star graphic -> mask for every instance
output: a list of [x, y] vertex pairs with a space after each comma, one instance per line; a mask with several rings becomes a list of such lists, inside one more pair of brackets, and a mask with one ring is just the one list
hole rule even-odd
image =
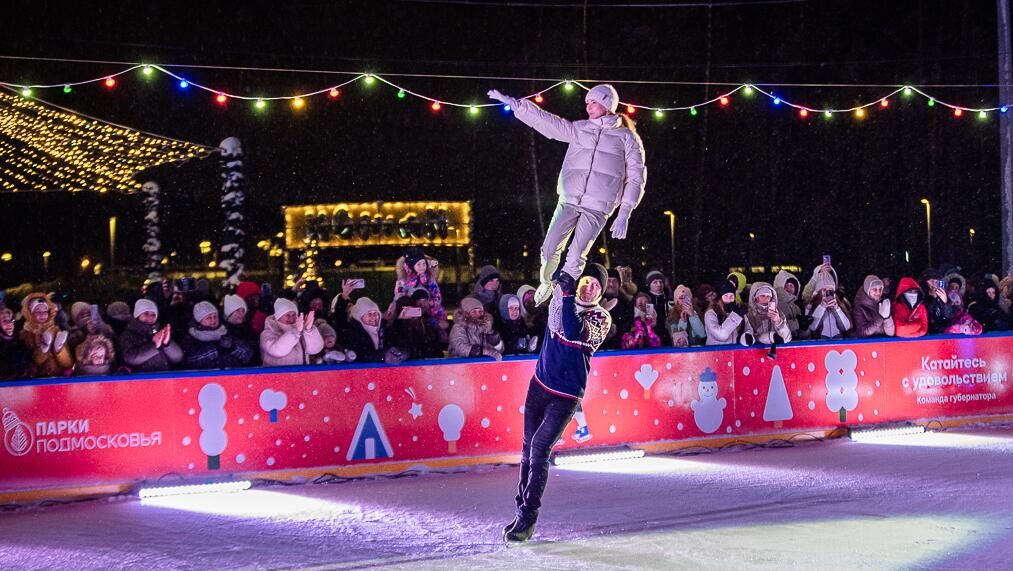
[[423, 415], [422, 407], [422, 403], [413, 403], [409, 410], [409, 414], [413, 417], [413, 420]]

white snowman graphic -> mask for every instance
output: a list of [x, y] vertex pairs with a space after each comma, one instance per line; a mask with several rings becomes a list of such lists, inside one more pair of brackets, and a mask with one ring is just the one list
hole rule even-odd
[[728, 402], [723, 398], [717, 399], [718, 386], [716, 380], [716, 373], [708, 367], [700, 376], [698, 388], [700, 399], [691, 401], [690, 406], [694, 413], [694, 418], [698, 428], [703, 432], [708, 434], [713, 433], [719, 429], [723, 421], [723, 412]]

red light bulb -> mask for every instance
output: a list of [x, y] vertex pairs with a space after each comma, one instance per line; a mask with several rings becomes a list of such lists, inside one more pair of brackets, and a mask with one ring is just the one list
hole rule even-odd
[[803, 108], [803, 109], [800, 110], [799, 113], [801, 117], [807, 117], [809, 113], [808, 110]]
[[329, 91], [329, 95], [332, 99], [338, 97], [340, 93], [338, 89], [336, 88], [331, 88]]
[[441, 109], [442, 106], [441, 106], [440, 102], [437, 101], [432, 103], [431, 107], [433, 111], [437, 111]]
[[881, 107], [885, 108], [889, 106], [889, 101], [886, 99], [882, 99], [880, 102]]
[[107, 77], [105, 81], [105, 86], [111, 88], [115, 86], [116, 82], [115, 78], [111, 77]]
[[720, 104], [724, 106], [726, 106], [729, 104], [729, 100], [728, 97], [721, 97], [720, 100]]
[[537, 103], [542, 103], [544, 99], [541, 94], [539, 94], [535, 96], [534, 101]]
[[222, 104], [226, 103], [227, 99], [226, 95], [219, 93], [216, 97], [215, 99], [217, 103]]
[[636, 108], [631, 105], [627, 105], [626, 109], [627, 113], [632, 115], [633, 114], [636, 112]]

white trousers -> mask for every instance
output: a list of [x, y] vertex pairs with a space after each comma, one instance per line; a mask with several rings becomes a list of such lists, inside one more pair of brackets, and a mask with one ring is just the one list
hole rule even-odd
[[585, 268], [588, 254], [607, 221], [609, 215], [560, 201], [557, 205], [541, 249], [541, 266], [540, 277], [541, 283], [549, 283], [558, 267], [568, 239], [573, 235], [573, 239], [567, 252], [563, 271], [578, 279]]

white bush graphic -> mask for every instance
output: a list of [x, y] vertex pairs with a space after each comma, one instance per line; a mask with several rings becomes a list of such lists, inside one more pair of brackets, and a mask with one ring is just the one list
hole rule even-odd
[[857, 407], [859, 399], [857, 390], [858, 382], [858, 377], [856, 373], [857, 361], [857, 355], [851, 350], [847, 350], [842, 353], [832, 350], [827, 353], [825, 360], [825, 364], [827, 372], [826, 379], [827, 394], [826, 401], [828, 409], [832, 412], [841, 412], [841, 421], [845, 420], [842, 410], [851, 411]]
[[220, 384], [210, 383], [201, 388], [198, 396], [198, 400], [201, 410], [199, 417], [199, 424], [202, 430], [199, 440], [200, 448], [208, 457], [208, 469], [218, 469], [220, 465], [219, 457], [226, 447], [227, 443], [227, 436], [224, 430], [227, 419], [225, 408], [227, 397], [225, 390]]
[[274, 391], [270, 389], [266, 389], [260, 394], [259, 403], [262, 409], [269, 413], [269, 420], [273, 423], [278, 421], [278, 411], [284, 409], [287, 404], [287, 397], [285, 393], [281, 391]]
[[657, 380], [659, 376], [659, 371], [654, 370], [650, 364], [643, 364], [639, 370], [634, 375], [635, 380], [641, 385], [644, 390], [644, 398], [650, 398], [650, 389]]

